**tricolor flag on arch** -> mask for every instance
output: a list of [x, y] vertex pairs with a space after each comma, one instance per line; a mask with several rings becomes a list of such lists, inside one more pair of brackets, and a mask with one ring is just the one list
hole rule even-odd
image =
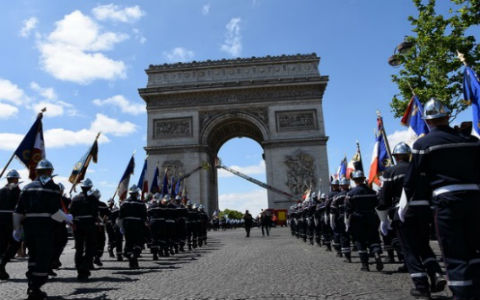
[[134, 158], [133, 154], [119, 183], [117, 190], [117, 193], [121, 201], [125, 200], [127, 195], [129, 184], [130, 177], [134, 172], [135, 165]]
[[375, 184], [379, 187], [382, 185], [379, 178], [381, 174], [389, 164], [389, 158], [386, 145], [384, 139], [382, 132], [383, 130], [383, 121], [379, 116], [377, 119], [377, 124], [376, 141], [374, 146], [370, 168], [368, 181], [369, 185]]
[[465, 65], [463, 86], [464, 98], [465, 100], [472, 105], [473, 114], [472, 135], [476, 136], [480, 138], [480, 126], [479, 122], [480, 112], [480, 84], [479, 79], [476, 73], [469, 67]]
[[415, 140], [429, 132], [429, 128], [423, 118], [423, 108], [422, 104], [415, 94], [411, 99], [403, 116], [401, 120], [401, 124], [408, 127], [408, 140], [404, 141], [411, 145]]

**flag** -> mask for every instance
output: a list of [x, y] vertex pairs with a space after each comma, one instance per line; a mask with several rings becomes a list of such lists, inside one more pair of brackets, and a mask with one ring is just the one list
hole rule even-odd
[[97, 140], [98, 138], [98, 134], [92, 146], [89, 149], [74, 166], [70, 176], [68, 180], [73, 184], [72, 189], [73, 191], [76, 184], [80, 182], [84, 179], [89, 164], [92, 159], [94, 163], [97, 163], [98, 157], [98, 144]]
[[403, 116], [401, 120], [401, 124], [408, 127], [408, 139], [406, 142], [411, 145], [415, 140], [429, 132], [429, 129], [423, 117], [423, 105], [415, 94], [411, 99]]
[[175, 192], [176, 191], [175, 186], [176, 185], [175, 178], [173, 175], [170, 183], [170, 194], [172, 198], [175, 198], [176, 195]]
[[141, 172], [137, 186], [141, 189], [141, 196], [142, 202], [144, 199], [144, 194], [147, 193], [148, 193], [148, 181], [145, 175], [146, 175], [147, 167], [147, 158], [146, 158]]
[[472, 134], [480, 138], [480, 126], [479, 122], [480, 110], [480, 86], [479, 79], [476, 73], [469, 67], [465, 65], [463, 87], [464, 97], [466, 101], [472, 105], [473, 115]]
[[357, 148], [356, 152], [352, 158], [349, 162], [347, 166], [346, 174], [346, 178], [350, 179], [351, 177], [351, 175], [354, 171], [359, 170], [363, 171], [363, 165], [362, 160], [359, 143], [357, 141]]
[[14, 154], [29, 170], [29, 178], [33, 180], [35, 179], [36, 175], [35, 169], [39, 161], [45, 158], [45, 147], [43, 133], [42, 117], [42, 113], [39, 113], [36, 120], [23, 139], [14, 153]]
[[159, 193], [160, 191], [160, 189], [158, 183], [159, 171], [157, 166], [155, 169], [154, 175], [151, 186], [150, 191], [153, 194]]
[[162, 190], [162, 194], [165, 195], [169, 194], [169, 184], [167, 170], [169, 169], [165, 169], [164, 177], [163, 179]]
[[181, 195], [181, 193], [180, 189], [182, 181], [182, 179], [183, 178], [179, 177], [175, 185], [175, 196], [178, 195], [182, 196]]
[[118, 195], [120, 200], [124, 200], [126, 198], [129, 184], [130, 177], [134, 172], [135, 165], [134, 161], [134, 157], [133, 154], [119, 183], [117, 190]]
[[389, 158], [386, 145], [382, 134], [383, 128], [383, 123], [381, 117], [377, 117], [377, 125], [376, 140], [373, 151], [368, 181], [370, 186], [374, 182], [377, 186], [381, 186], [379, 178], [384, 169], [389, 165]]
[[347, 165], [347, 160], [346, 155], [341, 162], [337, 170], [336, 177], [336, 178], [340, 180], [342, 178], [346, 177]]

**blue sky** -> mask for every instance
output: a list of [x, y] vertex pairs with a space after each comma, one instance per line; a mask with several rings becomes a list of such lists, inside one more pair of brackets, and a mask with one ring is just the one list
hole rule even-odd
[[[375, 110], [382, 111], [387, 131], [396, 142], [406, 131], [390, 113], [389, 101], [397, 91], [389, 77], [396, 71], [385, 62], [395, 47], [411, 29], [407, 16], [417, 13], [411, 1], [354, 1], [300, 1], [248, 0], [228, 1], [21, 1], [3, 2], [0, 14], [0, 63], [0, 163], [5, 163], [33, 121], [40, 107], [47, 105], [44, 126], [48, 158], [54, 163], [59, 181], [65, 182], [74, 164], [89, 147], [98, 130], [102, 132], [98, 165], [91, 165], [88, 175], [101, 191], [105, 201], [112, 195], [132, 152], [136, 149], [136, 170], [133, 180], [137, 181], [145, 155], [143, 148], [146, 143], [146, 115], [143, 101], [136, 90], [145, 86], [147, 78], [144, 72], [148, 65], [185, 61], [316, 52], [321, 58], [319, 72], [330, 77], [323, 101], [326, 131], [328, 136], [328, 155], [330, 172], [334, 172], [345, 153], [350, 160], [355, 148], [355, 141], [360, 140], [365, 168], [369, 165], [374, 140]], [[220, 208], [250, 209], [256, 212], [267, 204], [265, 191], [243, 180], [220, 173]], [[260, 146], [250, 139], [232, 139], [221, 148], [219, 155], [226, 165], [234, 166], [259, 180], [266, 180]], [[446, 11], [449, 1], [439, 1], [441, 11]], [[469, 110], [459, 117], [458, 121], [471, 118]], [[16, 160], [11, 167], [23, 169]]]

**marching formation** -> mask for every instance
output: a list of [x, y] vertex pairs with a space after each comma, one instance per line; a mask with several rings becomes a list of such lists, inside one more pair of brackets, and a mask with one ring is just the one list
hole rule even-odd
[[168, 256], [207, 245], [207, 233], [208, 217], [202, 206], [179, 196], [173, 198], [169, 195], [147, 194], [145, 201], [141, 200], [139, 188], [135, 185], [131, 186], [128, 192], [129, 196], [117, 207], [112, 199], [108, 201], [108, 205], [100, 201], [101, 195], [89, 178], [82, 181], [80, 193], [71, 199], [65, 196], [63, 184], [55, 183], [52, 177], [53, 165], [45, 159], [40, 161], [36, 167], [37, 178], [20, 190], [19, 185], [20, 174], [15, 170], [8, 171], [7, 177], [7, 185], [0, 190], [0, 280], [9, 280], [9, 275], [6, 270], [6, 265], [15, 255], [23, 240], [28, 250], [28, 270], [26, 274], [28, 281], [28, 299], [46, 299], [47, 295], [39, 288], [46, 283], [49, 276], [57, 276], [54, 270], [61, 267], [60, 257], [68, 241], [67, 223], [72, 227], [75, 244], [75, 266], [78, 274], [77, 279], [82, 282], [88, 280], [95, 265], [102, 267], [101, 259], [108, 235], [108, 255], [122, 262], [125, 257], [131, 269], [139, 268], [138, 258], [143, 250], [148, 247], [153, 255], [153, 260], [158, 260], [158, 256]]
[[[396, 145], [392, 153], [395, 164], [383, 169], [377, 191], [371, 188], [373, 180], [368, 182], [362, 170], [354, 170], [348, 177], [354, 181], [353, 189], [346, 175], [331, 181], [331, 190], [328, 194], [312, 192], [305, 200], [290, 208], [289, 221], [292, 235], [312, 244], [316, 243], [330, 251], [335, 250], [337, 257], [345, 257], [345, 262], [351, 263], [351, 250], [358, 251], [363, 271], [369, 271], [369, 259], [373, 257], [377, 271], [383, 270], [382, 249], [387, 252], [388, 262], [395, 262], [395, 256], [402, 265], [397, 271], [409, 273], [414, 286], [409, 293], [417, 299], [430, 299], [432, 293], [443, 291], [447, 283], [455, 299], [480, 299], [480, 226], [479, 222], [480, 202], [480, 141], [462, 129], [449, 127], [449, 109], [439, 101], [432, 99], [426, 103], [422, 116], [431, 131], [416, 140], [412, 148], [402, 141]], [[443, 272], [430, 245], [431, 229], [434, 224], [448, 280], [444, 278]]]

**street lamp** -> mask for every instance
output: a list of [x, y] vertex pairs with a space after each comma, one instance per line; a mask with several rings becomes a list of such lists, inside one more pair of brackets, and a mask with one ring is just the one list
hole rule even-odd
[[394, 54], [388, 58], [388, 63], [393, 67], [397, 67], [401, 65], [404, 61], [404, 59], [403, 55], [407, 54], [415, 45], [414, 42], [408, 41], [404, 41], [398, 45], [394, 50]]

